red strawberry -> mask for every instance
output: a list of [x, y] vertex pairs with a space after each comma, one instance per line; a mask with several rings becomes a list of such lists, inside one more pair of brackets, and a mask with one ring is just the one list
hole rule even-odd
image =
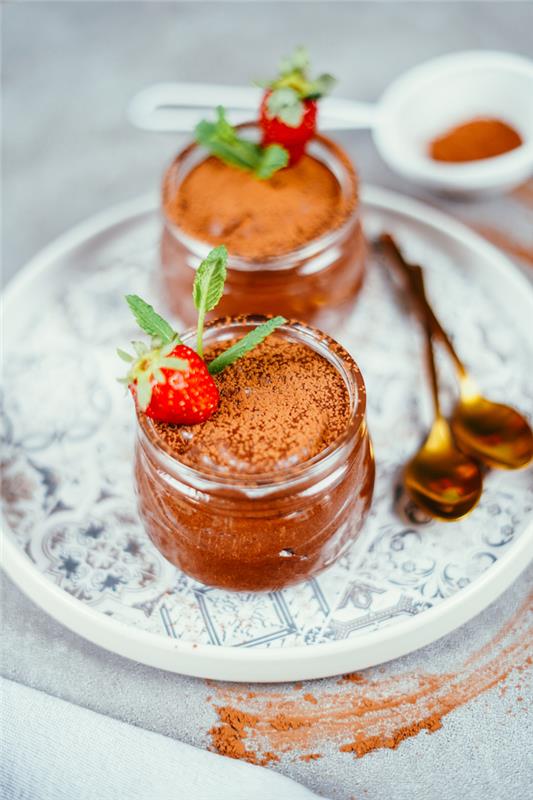
[[148, 416], [161, 422], [179, 425], [192, 425], [206, 421], [215, 413], [219, 406], [220, 396], [212, 374], [216, 374], [258, 345], [279, 326], [287, 322], [282, 316], [272, 318], [258, 326], [207, 365], [202, 357], [205, 313], [213, 310], [222, 296], [226, 274], [227, 250], [223, 245], [212, 250], [197, 268], [193, 290], [193, 299], [198, 312], [198, 324], [196, 332], [196, 352], [182, 343], [179, 336], [165, 319], [155, 312], [152, 306], [137, 295], [131, 294], [125, 298], [140, 328], [151, 337], [151, 348], [142, 342], [132, 342], [136, 357], [118, 348], [117, 355], [129, 365], [128, 375], [118, 380], [128, 386], [139, 409]]
[[317, 100], [328, 93], [335, 81], [330, 75], [324, 74], [313, 80], [308, 77], [309, 61], [307, 51], [303, 48], [297, 48], [291, 56], [281, 62], [278, 77], [268, 84], [261, 103], [259, 124], [262, 130], [262, 142], [263, 146], [275, 143], [281, 145], [289, 151], [291, 164], [296, 163], [303, 154], [307, 143], [315, 135], [317, 120]]
[[301, 101], [301, 122], [296, 126], [289, 125], [280, 117], [271, 115], [269, 108], [269, 100], [274, 90], [270, 89], [265, 92], [261, 105], [259, 123], [262, 130], [262, 145], [266, 146], [274, 143], [282, 145], [289, 151], [290, 158], [289, 165], [296, 163], [303, 154], [307, 143], [314, 135], [316, 130], [317, 110], [317, 101], [308, 99]]
[[203, 360], [194, 350], [182, 344], [169, 347], [149, 349], [137, 342], [136, 347], [138, 358], [132, 365], [127, 377], [129, 387], [139, 407], [147, 416], [162, 422], [188, 425], [203, 422], [213, 415], [219, 404], [219, 391]]

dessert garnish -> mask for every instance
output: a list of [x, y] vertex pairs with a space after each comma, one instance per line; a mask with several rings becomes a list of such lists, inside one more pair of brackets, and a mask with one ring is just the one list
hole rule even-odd
[[118, 356], [130, 366], [127, 375], [119, 381], [128, 386], [140, 410], [147, 416], [165, 423], [190, 425], [203, 422], [216, 412], [220, 400], [218, 388], [212, 376], [218, 373], [253, 349], [278, 327], [288, 321], [283, 317], [277, 316], [259, 325], [208, 364], [203, 359], [203, 332], [206, 313], [214, 309], [222, 297], [226, 276], [227, 248], [222, 245], [212, 250], [198, 268], [193, 287], [193, 300], [198, 313], [196, 351], [183, 343], [178, 333], [152, 307], [137, 295], [127, 295], [126, 300], [140, 328], [151, 337], [151, 347], [142, 342], [132, 341], [135, 357], [118, 348]]
[[279, 144], [268, 144], [263, 146], [239, 136], [236, 130], [226, 118], [223, 106], [218, 106], [216, 110], [218, 119], [214, 122], [203, 120], [197, 124], [195, 131], [196, 141], [203, 146], [211, 153], [225, 163], [250, 172], [257, 178], [262, 180], [270, 178], [276, 171], [288, 165], [289, 153]]
[[291, 56], [282, 60], [279, 67], [279, 75], [272, 81], [267, 83], [260, 110], [260, 126], [262, 130], [262, 145], [266, 146], [275, 143], [283, 145], [289, 152], [291, 165], [297, 162], [304, 152], [306, 144], [315, 135], [317, 116], [317, 100], [329, 93], [336, 80], [330, 74], [322, 74], [312, 81], [308, 76], [309, 58], [306, 48], [298, 47]]

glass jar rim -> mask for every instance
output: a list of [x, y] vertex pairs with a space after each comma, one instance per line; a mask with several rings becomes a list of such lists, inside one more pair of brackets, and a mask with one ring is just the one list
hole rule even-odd
[[[281, 270], [291, 268], [294, 264], [311, 257], [333, 245], [343, 237], [359, 217], [358, 190], [358, 182], [354, 166], [345, 150], [333, 140], [316, 132], [309, 144], [311, 155], [318, 155], [311, 151], [317, 147], [328, 154], [331, 162], [325, 164], [334, 174], [344, 194], [348, 196], [352, 205], [347, 207], [346, 217], [340, 225], [298, 246], [279, 255], [258, 258], [229, 254], [228, 262], [232, 269], [251, 271], [255, 269]], [[200, 259], [205, 258], [214, 245], [186, 233], [167, 215], [162, 201], [161, 212], [165, 223], [170, 233], [181, 242]], [[208, 153], [197, 141], [190, 141], [175, 157], [165, 171], [163, 178], [163, 198], [170, 173], [180, 169], [196, 151]], [[259, 124], [253, 120], [234, 126], [239, 130], [257, 129]]]
[[[290, 341], [305, 343], [335, 366], [341, 374], [349, 393], [351, 405], [349, 418], [343, 431], [330, 445], [310, 459], [286, 468], [267, 471], [262, 473], [229, 473], [225, 470], [209, 469], [202, 470], [183, 463], [158, 443], [157, 436], [153, 431], [153, 422], [137, 410], [138, 429], [142, 435], [143, 444], [147, 444], [151, 452], [160, 462], [168, 473], [195, 486], [229, 488], [255, 488], [259, 490], [269, 487], [278, 492], [311, 477], [318, 477], [334, 467], [352, 445], [360, 440], [366, 431], [366, 388], [360, 369], [349, 352], [331, 337], [318, 329], [293, 319], [276, 329], [276, 334], [281, 334]], [[245, 315], [215, 319], [206, 324], [204, 340], [215, 339], [217, 331], [224, 330], [224, 338], [233, 339], [237, 328], [255, 327], [271, 317], [260, 315]], [[180, 336], [184, 344], [194, 344], [195, 330], [190, 329]]]

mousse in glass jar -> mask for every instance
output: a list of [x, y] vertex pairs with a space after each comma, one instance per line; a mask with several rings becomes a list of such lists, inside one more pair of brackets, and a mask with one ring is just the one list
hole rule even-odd
[[337, 143], [317, 133], [320, 98], [329, 93], [336, 80], [326, 72], [312, 78], [307, 50], [300, 47], [280, 62], [278, 73], [264, 85], [256, 121], [233, 127], [219, 105], [216, 121], [202, 120], [195, 129], [195, 142], [181, 151], [166, 171], [162, 186], [163, 232], [161, 246], [161, 286], [167, 306], [188, 325], [195, 319], [189, 298], [195, 271], [211, 247], [226, 244], [229, 253], [227, 281], [217, 313], [229, 316], [249, 313], [276, 314], [310, 323], [330, 331], [337, 329], [348, 315], [364, 280], [365, 246], [360, 217], [357, 176], [348, 155]]
[[[350, 355], [329, 336], [304, 324], [294, 322], [283, 324], [252, 351], [214, 376], [221, 397], [218, 411], [199, 425], [174, 425], [151, 419], [138, 409], [135, 478], [140, 514], [149, 537], [166, 558], [189, 575], [205, 584], [232, 590], [276, 590], [305, 579], [328, 567], [358, 536], [370, 506], [374, 480], [374, 459], [365, 416], [366, 395], [362, 375]], [[204, 330], [204, 358], [208, 363], [265, 320], [262, 316], [218, 319]], [[194, 332], [181, 335], [182, 344], [193, 346]]]
[[[188, 325], [195, 319], [190, 297], [196, 268], [212, 246], [225, 243], [229, 251], [228, 272], [224, 294], [216, 313], [233, 316], [251, 311], [267, 314], [278, 313], [332, 330], [338, 328], [351, 310], [364, 278], [366, 248], [361, 225], [357, 178], [351, 161], [342, 148], [330, 139], [316, 134], [297, 163], [275, 173], [268, 179], [260, 180], [251, 173], [226, 164], [195, 143], [189, 145], [177, 156], [164, 175], [162, 190], [164, 226], [161, 244], [161, 290], [168, 307]], [[244, 136], [257, 140], [260, 132], [254, 122], [238, 127]]]

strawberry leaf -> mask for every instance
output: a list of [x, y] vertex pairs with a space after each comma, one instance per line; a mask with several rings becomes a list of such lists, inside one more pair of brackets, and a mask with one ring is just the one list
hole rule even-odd
[[134, 358], [128, 353], [120, 348], [116, 348], [118, 349], [116, 350], [117, 354], [121, 359], [127, 363], [129, 363], [133, 362]]
[[273, 159], [271, 154], [266, 157], [272, 165], [272, 169], [266, 171], [260, 168], [265, 156], [265, 148], [249, 140], [239, 137], [235, 129], [226, 119], [224, 108], [220, 105], [217, 109], [217, 122], [211, 122], [204, 120], [197, 124], [195, 131], [196, 141], [203, 146], [211, 153], [226, 164], [251, 172], [261, 179], [269, 178], [277, 170], [288, 164], [288, 153], [287, 160], [284, 164], [280, 158]]
[[[187, 372], [186, 371], [191, 367], [188, 360], [175, 357], [162, 357], [159, 361], [159, 366], [174, 370]], [[159, 378], [160, 383], [164, 379]]]
[[193, 289], [193, 300], [198, 313], [197, 340], [197, 352], [201, 356], [203, 352], [202, 340], [205, 314], [216, 307], [222, 295], [227, 272], [226, 267], [228, 254], [226, 246], [222, 245], [213, 249], [200, 265], [196, 273]]
[[245, 336], [210, 362], [208, 366], [208, 371], [212, 374], [216, 374], [220, 372], [228, 366], [245, 355], [256, 347], [277, 328], [288, 321], [282, 316], [277, 316], [260, 325], [251, 331]]
[[297, 91], [291, 87], [282, 87], [272, 91], [267, 101], [267, 106], [270, 117], [279, 119], [289, 126], [296, 128], [301, 124], [304, 113], [304, 106]]
[[151, 383], [147, 380], [139, 380], [137, 386], [136, 390], [137, 394], [137, 398], [140, 409], [144, 412], [147, 408], [150, 402], [152, 394], [152, 387]]
[[300, 46], [295, 48], [291, 56], [285, 57], [280, 61], [279, 68], [280, 75], [288, 75], [294, 72], [305, 74], [310, 65], [309, 53], [305, 47]]
[[305, 99], [318, 99], [330, 93], [337, 81], [331, 74], [323, 73], [316, 79], [309, 84], [308, 92], [305, 97]]
[[136, 295], [126, 295], [126, 300], [140, 328], [151, 336], [159, 340], [160, 344], [167, 344], [174, 340], [178, 343], [179, 337], [169, 324], [159, 315], [155, 311], [153, 307]]
[[[296, 95], [299, 100], [315, 100], [329, 93], [336, 81], [330, 74], [322, 74], [315, 79], [311, 79], [308, 74], [310, 63], [306, 48], [300, 47], [295, 50], [291, 56], [282, 60], [277, 78], [271, 81], [267, 85], [274, 93], [279, 90], [291, 89]], [[299, 123], [289, 121], [292, 111], [281, 108], [272, 115], [279, 118], [292, 127], [297, 127]]]

